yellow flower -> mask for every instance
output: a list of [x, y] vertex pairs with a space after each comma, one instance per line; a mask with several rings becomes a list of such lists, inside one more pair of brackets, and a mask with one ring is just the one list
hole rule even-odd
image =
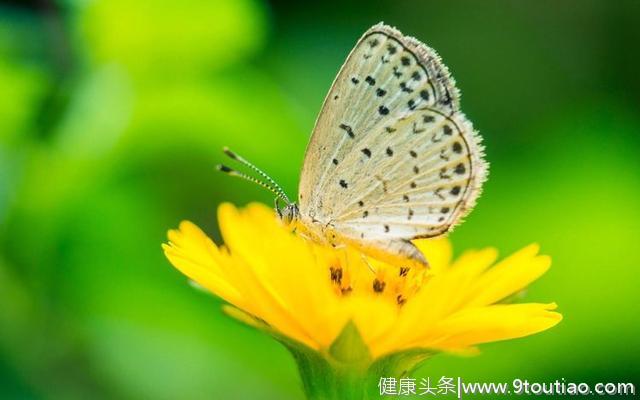
[[[278, 222], [272, 209], [256, 203], [239, 210], [228, 203], [219, 207], [219, 222], [225, 245], [218, 246], [191, 222], [182, 222], [179, 229], [169, 231], [169, 244], [162, 245], [166, 255], [173, 265], [188, 277], [230, 304], [225, 311], [244, 322], [267, 331], [288, 345], [307, 349], [326, 359], [366, 359], [367, 365], [397, 354], [423, 354], [416, 362], [435, 352], [473, 353], [477, 344], [531, 335], [556, 325], [562, 318], [554, 303], [505, 304], [500, 302], [520, 291], [547, 271], [551, 262], [548, 256], [538, 255], [538, 245], [530, 245], [497, 263], [496, 249], [469, 250], [452, 262], [451, 243], [446, 239], [414, 241], [430, 262], [431, 268], [427, 270], [387, 264], [365, 257], [351, 248], [326, 248], [293, 234]], [[359, 345], [365, 354], [348, 355]]]

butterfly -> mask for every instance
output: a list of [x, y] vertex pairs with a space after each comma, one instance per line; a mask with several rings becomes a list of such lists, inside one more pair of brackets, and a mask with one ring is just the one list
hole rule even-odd
[[250, 180], [276, 193], [276, 211], [282, 221], [296, 227], [297, 232], [317, 242], [334, 246], [351, 245], [367, 255], [396, 264], [408, 261], [427, 266], [429, 262], [411, 241], [420, 238], [433, 238], [446, 234], [473, 208], [488, 174], [481, 138], [460, 109], [459, 92], [447, 68], [434, 50], [414, 38], [405, 36], [394, 28], [380, 23], [367, 30], [350, 53], [332, 85], [320, 111], [304, 159], [299, 187], [298, 203], [292, 202], [273, 179], [245, 159], [225, 148], [227, 155], [252, 169], [267, 181], [262, 181], [223, 165], [218, 166], [221, 171]]

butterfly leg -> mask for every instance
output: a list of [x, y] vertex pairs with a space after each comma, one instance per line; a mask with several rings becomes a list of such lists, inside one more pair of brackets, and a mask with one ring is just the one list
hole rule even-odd
[[376, 272], [375, 268], [370, 264], [367, 257], [364, 253], [360, 253], [361, 258], [363, 262], [374, 275]]

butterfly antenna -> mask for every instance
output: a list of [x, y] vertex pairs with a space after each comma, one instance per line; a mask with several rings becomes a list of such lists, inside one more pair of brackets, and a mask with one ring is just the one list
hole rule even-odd
[[[287, 204], [291, 203], [288, 197], [282, 188], [267, 174], [259, 168], [245, 159], [228, 148], [224, 146], [223, 151], [228, 157], [237, 161], [246, 166], [252, 170], [257, 173], [267, 181], [276, 192], [277, 190], [277, 195], [283, 199]], [[264, 184], [265, 187], [269, 185]]]
[[234, 176], [248, 181], [256, 184], [268, 190], [276, 195], [276, 196], [289, 204], [289, 200], [284, 193], [280, 191], [266, 183], [258, 179], [224, 165], [221, 164], [216, 166], [218, 170], [231, 176]]

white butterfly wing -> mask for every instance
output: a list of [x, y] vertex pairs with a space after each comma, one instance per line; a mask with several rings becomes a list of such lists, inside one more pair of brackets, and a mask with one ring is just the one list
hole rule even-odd
[[437, 236], [446, 233], [473, 207], [487, 173], [479, 138], [466, 118], [459, 110], [458, 93], [448, 72], [435, 52], [415, 39], [406, 37], [393, 28], [380, 24], [369, 29], [358, 42], [340, 71], [324, 103], [307, 150], [301, 177], [299, 196], [301, 216], [320, 226], [330, 226], [340, 237], [368, 249], [420, 259], [422, 255], [410, 244], [409, 239]]

